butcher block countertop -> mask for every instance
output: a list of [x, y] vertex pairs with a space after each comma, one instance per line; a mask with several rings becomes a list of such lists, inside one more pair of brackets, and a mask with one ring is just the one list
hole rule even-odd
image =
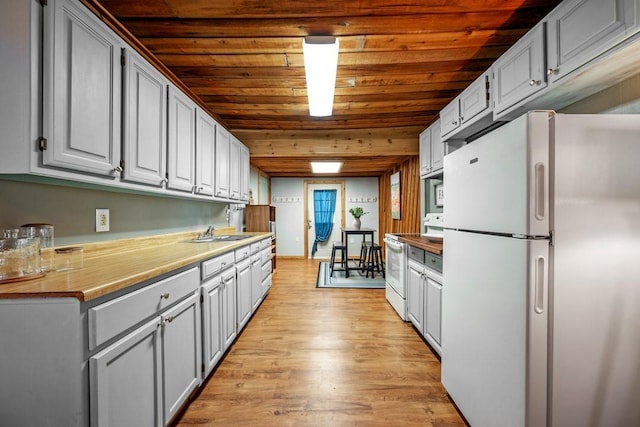
[[442, 255], [443, 249], [443, 242], [433, 242], [422, 236], [417, 235], [415, 236], [399, 236], [399, 241], [406, 243], [424, 250], [438, 255]]
[[[33, 298], [56, 298], [71, 297], [83, 301], [89, 301], [155, 277], [208, 259], [271, 236], [272, 233], [241, 233], [252, 237], [237, 241], [224, 242], [224, 241], [195, 243], [190, 241], [199, 233], [189, 232], [149, 237], [126, 239], [80, 245], [84, 250], [84, 263], [81, 269], [61, 272], [51, 271], [43, 277], [11, 283], [0, 284], [0, 299]], [[220, 232], [216, 230], [215, 234], [236, 234]]]

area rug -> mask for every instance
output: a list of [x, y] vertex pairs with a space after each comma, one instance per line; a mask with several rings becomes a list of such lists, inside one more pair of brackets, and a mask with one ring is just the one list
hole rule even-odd
[[319, 288], [385, 288], [385, 283], [384, 279], [380, 273], [376, 273], [374, 277], [365, 277], [365, 273], [353, 270], [349, 272], [349, 277], [346, 279], [344, 271], [334, 271], [333, 276], [329, 277], [329, 262], [321, 262], [319, 265], [316, 287]]

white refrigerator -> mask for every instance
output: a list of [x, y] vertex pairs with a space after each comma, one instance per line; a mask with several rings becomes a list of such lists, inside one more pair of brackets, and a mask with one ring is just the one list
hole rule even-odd
[[442, 384], [472, 427], [529, 427], [640, 426], [640, 115], [568, 115], [551, 112], [530, 112], [444, 157], [444, 227], [442, 315]]

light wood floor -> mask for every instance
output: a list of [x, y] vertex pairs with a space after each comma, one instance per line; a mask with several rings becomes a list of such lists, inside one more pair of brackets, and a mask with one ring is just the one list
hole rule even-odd
[[233, 345], [226, 357], [179, 420], [176, 425], [272, 426], [465, 426], [464, 422], [448, 398], [440, 382], [440, 361], [411, 326], [401, 321], [386, 300], [382, 289], [316, 289], [315, 285], [318, 261], [278, 259], [278, 269], [271, 292], [242, 334]]

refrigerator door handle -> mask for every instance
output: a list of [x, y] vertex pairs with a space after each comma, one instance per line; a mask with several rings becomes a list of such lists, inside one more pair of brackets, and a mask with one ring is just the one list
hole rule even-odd
[[540, 221], [545, 218], [545, 169], [543, 163], [537, 163], [535, 166], [535, 186], [534, 190], [535, 198], [535, 207], [534, 205], [535, 218]]
[[545, 297], [548, 287], [547, 263], [545, 257], [541, 256], [538, 256], [535, 261], [535, 284], [534, 309], [536, 313], [541, 314], [545, 312]]

